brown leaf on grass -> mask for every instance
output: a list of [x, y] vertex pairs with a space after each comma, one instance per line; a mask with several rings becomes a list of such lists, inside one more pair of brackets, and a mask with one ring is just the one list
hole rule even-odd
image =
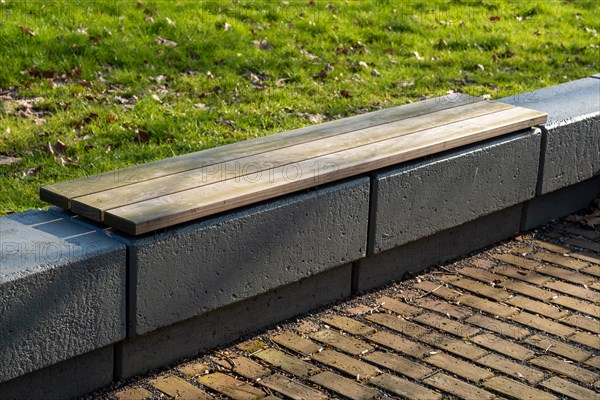
[[41, 171], [42, 167], [41, 166], [37, 166], [39, 167], [25, 168], [23, 171], [22, 176], [24, 177], [28, 177], [35, 176]]
[[27, 27], [20, 25], [19, 28], [21, 32], [30, 36], [37, 36], [37, 34], [32, 28], [28, 27]]
[[158, 36], [157, 36], [155, 40], [157, 43], [167, 47], [175, 47], [179, 45], [174, 41]]
[[256, 40], [252, 42], [255, 46], [262, 50], [269, 50], [273, 47], [268, 43], [266, 38], [265, 38], [261, 41]]
[[134, 141], [138, 142], [139, 143], [148, 143], [150, 140], [150, 134], [147, 132], [139, 130], [136, 130], [135, 133], [134, 137]]
[[0, 165], [11, 165], [18, 164], [20, 163], [22, 159], [18, 157], [15, 157], [0, 155]]
[[68, 147], [65, 143], [60, 140], [57, 140], [52, 147], [53, 147], [55, 153], [59, 154], [63, 154], [67, 151]]
[[350, 98], [351, 96], [350, 92], [346, 90], [342, 90], [341, 89], [340, 94], [343, 98]]
[[231, 25], [228, 23], [224, 23], [223, 30], [226, 32], [230, 31], [232, 29], [232, 25]]
[[490, 21], [495, 22], [500, 21], [501, 17], [497, 15], [490, 16]]

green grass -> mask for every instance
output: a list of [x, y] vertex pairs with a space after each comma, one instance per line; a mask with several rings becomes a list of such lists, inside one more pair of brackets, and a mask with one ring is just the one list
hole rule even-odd
[[[238, 141], [376, 109], [390, 107], [453, 91], [499, 98], [587, 76], [600, 71], [600, 21], [595, 1], [459, 1], [446, 2], [356, 1], [279, 1], [275, 2], [235, 1], [61, 1], [49, 2], [0, 0], [0, 155], [22, 158], [20, 164], [0, 165], [0, 213], [45, 206], [38, 198], [38, 186]], [[66, 144], [52, 154], [46, 149], [58, 141]], [[318, 76], [328, 63], [334, 68], [323, 77]]]

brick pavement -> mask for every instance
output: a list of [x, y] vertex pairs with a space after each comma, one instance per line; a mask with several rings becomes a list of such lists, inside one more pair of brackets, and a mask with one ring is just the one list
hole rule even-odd
[[383, 398], [433, 399], [452, 398], [477, 399], [511, 398], [540, 400], [561, 398], [588, 399], [600, 398], [600, 282], [598, 278], [600, 267], [600, 232], [570, 222], [560, 221], [537, 231], [520, 236], [448, 265], [432, 269], [414, 278], [333, 306], [259, 334], [254, 337], [147, 376], [137, 378], [87, 398], [131, 400], [156, 398], [199, 399], [223, 398], [242, 399], [320, 399], [347, 398], [355, 400]]

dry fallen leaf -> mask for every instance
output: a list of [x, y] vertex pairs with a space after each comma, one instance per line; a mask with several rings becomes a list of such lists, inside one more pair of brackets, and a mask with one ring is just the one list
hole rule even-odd
[[26, 177], [35, 176], [41, 171], [42, 167], [40, 166], [37, 167], [27, 168], [26, 167], [23, 171], [23, 177]]
[[157, 43], [168, 47], [176, 47], [178, 44], [175, 42], [171, 40], [158, 36], [157, 36], [155, 40]]
[[149, 142], [150, 138], [150, 134], [144, 131], [136, 130], [135, 132], [134, 139], [136, 142], [141, 143], [145, 143]]
[[225, 23], [224, 26], [224, 31], [226, 31], [226, 32], [231, 30], [232, 29], [232, 25], [228, 24], [230, 23]]
[[20, 25], [19, 28], [23, 33], [32, 36], [37, 36], [37, 34], [32, 28], [28, 27], [27, 27]]
[[495, 22], [500, 20], [501, 19], [500, 16], [496, 15], [490, 16], [490, 21]]
[[16, 157], [12, 157], [8, 156], [0, 155], [0, 165], [9, 165], [18, 164], [21, 162], [21, 158]]

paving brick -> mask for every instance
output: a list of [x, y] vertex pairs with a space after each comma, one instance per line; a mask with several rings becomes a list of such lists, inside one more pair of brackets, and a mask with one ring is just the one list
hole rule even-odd
[[236, 400], [255, 400], [266, 396], [266, 393], [259, 389], [252, 386], [245, 382], [236, 379], [227, 375], [217, 372], [215, 373], [203, 376], [197, 379], [197, 382], [215, 391], [223, 394]]
[[583, 261], [553, 253], [541, 252], [537, 252], [532, 254], [531, 253], [531, 257], [551, 263], [559, 265], [563, 267], [575, 270], [580, 270], [580, 269], [588, 266], [590, 264], [583, 262]]
[[144, 400], [153, 397], [153, 393], [144, 388], [140, 387], [136, 387], [134, 388], [126, 389], [115, 393], [116, 400]]
[[533, 252], [534, 250], [533, 246], [527, 245], [516, 245], [518, 246], [514, 246], [507, 249], [508, 250], [512, 253], [520, 255], [525, 255]]
[[518, 281], [505, 281], [499, 284], [499, 285], [511, 291], [526, 295], [533, 298], [540, 300], [545, 301], [549, 300], [555, 296], [555, 293], [545, 290], [537, 286], [531, 285], [530, 284]]
[[510, 341], [501, 338], [495, 335], [489, 334], [482, 334], [471, 339], [474, 343], [491, 350], [518, 360], [525, 361], [535, 356], [534, 352], [522, 346]]
[[293, 375], [301, 377], [305, 377], [313, 374], [319, 372], [319, 368], [297, 358], [272, 348], [271, 348], [255, 353], [255, 356], [268, 363], [269, 364], [279, 368]]
[[483, 383], [483, 386], [490, 389], [504, 394], [510, 397], [522, 400], [558, 400], [558, 398], [546, 392], [532, 388], [529, 386], [511, 379], [503, 377], [495, 377]]
[[456, 272], [462, 275], [490, 284], [498, 280], [504, 279], [504, 278], [493, 273], [479, 268], [468, 267], [464, 267], [457, 270]]
[[271, 370], [245, 357], [232, 355], [232, 356], [225, 358], [212, 357], [213, 362], [214, 361], [222, 367], [226, 369], [234, 372], [248, 379], [255, 380], [262, 378], [271, 374]]
[[543, 380], [545, 376], [543, 372], [526, 366], [495, 354], [489, 354], [477, 360], [478, 363], [516, 378], [520, 380], [524, 380], [533, 385], [537, 384]]
[[380, 313], [376, 314], [369, 315], [364, 318], [370, 321], [384, 326], [393, 330], [411, 337], [418, 337], [428, 332], [428, 330], [418, 325], [401, 318], [395, 315]]
[[561, 318], [561, 322], [568, 325], [576, 327], [598, 334], [600, 334], [600, 321], [596, 319], [592, 318], [588, 316], [578, 315], [571, 315], [567, 317], [562, 319]]
[[325, 329], [308, 335], [315, 340], [333, 347], [353, 355], [361, 355], [373, 350], [373, 347], [363, 341], [350, 337], [344, 335], [329, 329]]
[[325, 350], [310, 356], [313, 360], [329, 366], [345, 373], [357, 379], [357, 380], [370, 378], [382, 373], [379, 369], [371, 365], [341, 353], [331, 350]]
[[[488, 352], [474, 345], [462, 340], [454, 339], [442, 334], [435, 333], [431, 333], [421, 337], [421, 341], [444, 350], [448, 352], [471, 360], [475, 360], [489, 353]], [[426, 354], [432, 353], [430, 352]]]
[[326, 371], [308, 378], [312, 382], [348, 398], [354, 400], [368, 400], [380, 397], [378, 391], [372, 388], [361, 385], [354, 381], [340, 376], [331, 372]]
[[572, 225], [565, 224], [558, 226], [559, 229], [565, 232], [574, 234], [575, 235], [584, 237], [591, 240], [596, 240], [600, 239], [600, 233], [594, 231], [589, 229], [580, 228]]
[[582, 251], [584, 252], [574, 252], [569, 255], [571, 256], [578, 259], [598, 265], [600, 265], [600, 257], [596, 254], [588, 252]]
[[509, 298], [510, 294], [504, 290], [495, 288], [488, 284], [483, 284], [479, 282], [468, 279], [441, 278], [445, 281], [456, 287], [469, 291], [481, 296], [489, 298], [493, 300], [499, 301], [503, 301]]
[[539, 262], [523, 257], [513, 254], [495, 254], [491, 256], [498, 260], [518, 267], [527, 269], [534, 270], [541, 265]]
[[442, 395], [402, 378], [388, 374], [382, 374], [372, 379], [371, 378], [370, 383], [379, 387], [404, 399], [417, 400], [432, 400], [441, 399]]
[[589, 400], [594, 398], [597, 396], [597, 392], [595, 392], [589, 389], [582, 387], [564, 379], [557, 377], [552, 377], [544, 382], [540, 385], [552, 391], [571, 398], [578, 400]]
[[269, 347], [266, 343], [260, 340], [256, 339], [252, 339], [252, 340], [245, 341], [236, 345], [237, 348], [242, 351], [249, 353], [254, 353], [263, 349], [265, 349]]
[[178, 367], [178, 370], [185, 375], [189, 377], [194, 377], [208, 373], [211, 368], [207, 364], [200, 362], [194, 362]]
[[392, 311], [404, 317], [409, 317], [419, 313], [421, 310], [418, 308], [399, 301], [395, 299], [391, 298], [387, 296], [385, 296], [378, 299], [377, 302], [379, 304], [384, 308], [388, 310]]
[[465, 321], [480, 327], [510, 338], [520, 340], [531, 334], [530, 331], [512, 324], [507, 323], [494, 318], [492, 318], [478, 314], [476, 314]]
[[569, 313], [558, 308], [558, 307], [521, 296], [516, 296], [507, 300], [506, 303], [514, 306], [519, 308], [527, 310], [531, 312], [555, 319], [559, 319], [569, 315]]
[[425, 362], [447, 371], [458, 376], [474, 382], [479, 382], [495, 375], [492, 372], [452, 356], [442, 353], [438, 353], [425, 358], [424, 359]]
[[276, 343], [291, 350], [305, 355], [309, 355], [319, 351], [322, 347], [307, 339], [287, 331], [280, 334], [272, 336], [271, 340]]
[[413, 319], [415, 321], [432, 327], [442, 331], [447, 332], [460, 337], [469, 337], [479, 332], [480, 329], [464, 323], [446, 318], [432, 313], [425, 313], [418, 316]]
[[463, 319], [473, 314], [472, 312], [465, 308], [451, 304], [447, 302], [439, 300], [435, 298], [425, 297], [426, 298], [415, 299], [413, 304], [418, 306], [432, 311], [436, 311], [445, 315], [451, 317], [458, 319]]
[[409, 340], [397, 335], [392, 334], [388, 332], [381, 331], [369, 336], [368, 339], [382, 346], [387, 347], [400, 353], [408, 355], [416, 358], [420, 358], [428, 354], [433, 350], [431, 347]]
[[466, 305], [473, 308], [480, 310], [493, 315], [505, 318], [515, 314], [519, 311], [516, 308], [510, 307], [503, 304], [496, 303], [482, 298], [470, 295], [462, 295], [457, 299], [457, 303]]
[[438, 373], [423, 380], [427, 384], [454, 395], [460, 398], [466, 399], [491, 400], [495, 398], [493, 394], [470, 384], [468, 384], [450, 376], [442, 373]]
[[584, 313], [594, 317], [600, 317], [600, 306], [599, 306], [583, 301], [567, 296], [559, 296], [551, 301], [554, 303], [570, 309]]
[[580, 348], [554, 339], [541, 335], [534, 335], [524, 340], [524, 342], [540, 349], [547, 353], [551, 353], [579, 362], [581, 362], [587, 359], [593, 354]]
[[567, 326], [532, 314], [526, 312], [522, 312], [512, 317], [513, 321], [515, 321], [533, 328], [555, 335], [561, 337], [565, 337], [573, 334], [576, 331], [572, 328]]
[[172, 375], [167, 375], [165, 376], [161, 376], [150, 380], [149, 383], [157, 389], [171, 397], [183, 400], [211, 400], [213, 397], [179, 377]]
[[593, 367], [600, 369], [600, 356], [594, 356], [585, 361], [585, 365], [586, 364]]
[[600, 277], [600, 266], [596, 265], [586, 268], [581, 270], [581, 272], [591, 275], [592, 275], [595, 277]]
[[274, 374], [259, 381], [259, 384], [284, 395], [294, 400], [305, 400], [309, 399], [320, 400], [325, 400], [329, 397], [322, 393], [303, 384], [299, 383], [279, 374]]
[[590, 347], [596, 350], [600, 350], [600, 337], [596, 335], [591, 334], [587, 332], [578, 332], [568, 337], [568, 340]]
[[445, 287], [445, 285], [432, 282], [428, 281], [421, 281], [414, 285], [414, 287], [422, 290], [428, 293], [425, 294], [432, 294], [438, 297], [441, 297], [447, 300], [452, 300], [462, 294], [455, 290]]
[[534, 240], [533, 243], [537, 246], [542, 248], [553, 252], [557, 254], [564, 255], [572, 252], [572, 249], [568, 248], [568, 247], [560, 245], [546, 241], [540, 240]]
[[552, 356], [541, 356], [533, 359], [529, 360], [530, 363], [544, 369], [550, 370], [569, 377], [577, 381], [587, 384], [591, 384], [599, 378], [597, 374], [585, 369], [574, 365]]
[[549, 281], [550, 278], [529, 270], [525, 270], [503, 265], [493, 269], [494, 273], [495, 273], [523, 281], [537, 285], [541, 285]]
[[566, 240], [566, 243], [571, 246], [576, 247], [594, 252], [599, 253], [600, 253], [600, 243], [594, 242], [588, 240], [582, 239], [580, 239], [570, 238]]
[[551, 276], [569, 282], [582, 285], [588, 285], [591, 287], [595, 287], [599, 283], [594, 281], [594, 277], [576, 272], [568, 270], [561, 268], [544, 265], [537, 270], [539, 273]]
[[366, 335], [375, 332], [374, 328], [348, 317], [337, 315], [320, 319], [325, 323], [352, 334], [357, 335]]
[[393, 371], [414, 379], [419, 379], [433, 372], [433, 370], [423, 365], [414, 362], [407, 359], [391, 353], [386, 353], [379, 351], [375, 351], [364, 356], [363, 359], [364, 359], [379, 366]]
[[560, 281], [552, 281], [550, 282], [546, 282], [544, 286], [562, 293], [571, 295], [586, 300], [596, 303], [596, 302], [600, 302], [600, 293], [592, 290], [587, 289], [584, 287], [579, 285], [575, 285], [568, 283]]

